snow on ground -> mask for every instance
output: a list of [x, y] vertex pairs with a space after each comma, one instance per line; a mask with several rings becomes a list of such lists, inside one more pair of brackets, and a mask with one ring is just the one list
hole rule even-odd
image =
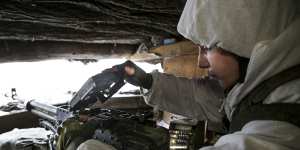
[[[7, 102], [11, 101], [11, 88], [16, 88], [17, 94], [20, 99], [29, 100], [35, 99], [47, 103], [52, 104], [64, 102], [69, 101], [72, 97], [71, 93], [77, 91], [88, 78], [98, 73], [107, 68], [110, 68], [111, 66], [125, 62], [125, 59], [106, 59], [93, 63], [89, 63], [86, 65], [80, 62], [71, 62], [67, 60], [54, 60], [35, 62], [24, 62], [6, 63], [0, 64], [0, 68], [1, 72], [0, 77], [0, 105], [6, 104]], [[147, 72], [151, 72], [152, 70], [157, 69], [161, 70], [160, 64], [154, 65], [146, 63], [136, 63]], [[129, 90], [137, 87], [127, 84], [123, 89]]]

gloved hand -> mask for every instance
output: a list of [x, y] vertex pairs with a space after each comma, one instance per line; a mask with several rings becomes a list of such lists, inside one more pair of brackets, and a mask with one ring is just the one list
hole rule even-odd
[[124, 69], [122, 72], [124, 71], [125, 80], [129, 83], [134, 85], [136, 86], [140, 86], [147, 89], [150, 89], [152, 85], [152, 75], [147, 73], [131, 61], [129, 60], [124, 63], [119, 65], [113, 66], [113, 68]]

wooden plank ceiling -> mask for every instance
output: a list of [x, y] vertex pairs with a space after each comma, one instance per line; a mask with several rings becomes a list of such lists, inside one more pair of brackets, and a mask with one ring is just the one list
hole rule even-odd
[[[99, 48], [99, 55], [105, 55], [105, 57], [112, 55], [132, 54], [136, 51], [140, 44], [146, 45], [149, 49], [160, 45], [163, 38], [170, 38], [181, 39], [176, 30], [176, 26], [185, 3], [185, 0], [111, 0], [7, 0], [0, 2], [0, 62], [15, 61], [30, 61], [38, 59], [45, 59], [59, 57], [81, 58], [81, 55], [73, 55], [84, 53], [81, 47], [87, 47], [91, 46], [91, 48], [85, 48], [86, 53], [90, 54], [89, 50], [92, 50], [92, 54], [89, 58], [93, 58], [95, 48], [104, 46], [104, 48]], [[60, 47], [59, 50], [46, 50], [50, 44], [52, 48]], [[52, 55], [45, 55], [44, 57], [42, 52], [46, 53], [55, 53]], [[108, 48], [110, 44], [112, 48]]]

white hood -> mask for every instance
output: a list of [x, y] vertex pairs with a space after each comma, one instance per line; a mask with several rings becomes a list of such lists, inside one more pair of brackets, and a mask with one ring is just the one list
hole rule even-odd
[[183, 35], [186, 38], [191, 40], [195, 43], [210, 46], [214, 44], [222, 48], [230, 51], [240, 56], [247, 57], [249, 58], [256, 43], [267, 40], [272, 40], [278, 36], [290, 23], [295, 13], [296, 8], [295, 8], [293, 0], [187, 0], [185, 7], [177, 27], [179, 33]]
[[[300, 65], [300, 18], [298, 12], [300, 2], [289, 0], [188, 0], [178, 25], [178, 30], [182, 35], [196, 43], [201, 44], [209, 45], [217, 43], [219, 47], [232, 52], [238, 55], [250, 58], [250, 61], [244, 83], [238, 83], [229, 93], [225, 101], [225, 110], [228, 117], [230, 119], [233, 111], [242, 99], [261, 82], [284, 70], [296, 65]], [[276, 90], [272, 92], [274, 98], [264, 103], [282, 102], [282, 99], [287, 99], [286, 95], [292, 95], [294, 100], [284, 102], [300, 102], [300, 83], [297, 79], [297, 84], [287, 88], [288, 90], [284, 91]]]
[[[259, 42], [255, 47], [252, 53], [246, 76], [244, 83], [236, 85], [230, 92], [227, 97], [227, 108], [225, 108], [227, 114], [230, 119], [233, 111], [239, 102], [251, 91], [259, 84], [263, 81], [271, 77], [276, 74], [296, 65], [300, 65], [300, 17], [294, 17], [296, 18], [290, 26], [281, 34], [274, 40], [266, 41]], [[288, 91], [277, 89], [270, 94], [275, 98], [269, 100], [265, 100], [264, 103], [287, 102], [300, 103], [300, 92], [294, 92], [296, 91], [300, 91], [300, 80], [297, 80], [293, 86], [288, 87]]]

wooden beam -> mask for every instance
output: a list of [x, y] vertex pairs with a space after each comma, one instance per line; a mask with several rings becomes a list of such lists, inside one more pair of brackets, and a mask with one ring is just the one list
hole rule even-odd
[[197, 55], [186, 55], [182, 56], [178, 56], [170, 58], [165, 58], [163, 62], [163, 66], [164, 72], [171, 74], [173, 74], [177, 76], [191, 78], [198, 78], [207, 75], [207, 71], [203, 69], [200, 69], [197, 65]]
[[94, 59], [115, 58], [128, 57], [136, 51], [138, 45], [122, 44], [95, 44], [67, 42], [40, 41], [33, 41], [35, 42], [28, 41], [6, 40], [2, 40], [0, 43], [0, 62], [30, 61], [35, 61], [51, 59]]
[[163, 57], [171, 57], [185, 55], [197, 55], [198, 53], [198, 49], [197, 45], [194, 44], [190, 41], [182, 41], [177, 43], [169, 45], [161, 46], [150, 50], [150, 52], [157, 54]]
[[0, 128], [0, 134], [7, 132], [15, 128], [29, 128], [38, 127], [38, 117], [30, 112], [26, 111], [20, 111], [22, 112], [11, 113], [7, 115], [1, 116], [0, 117], [0, 123], [1, 121]]

